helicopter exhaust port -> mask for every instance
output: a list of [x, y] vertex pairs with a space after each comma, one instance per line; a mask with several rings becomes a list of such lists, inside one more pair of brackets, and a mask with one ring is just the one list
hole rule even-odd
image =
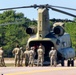
[[53, 31], [56, 35], [61, 36], [63, 35], [65, 31], [64, 28], [64, 23], [58, 22], [54, 24], [53, 27]]
[[36, 34], [37, 30], [37, 28], [35, 27], [29, 27], [26, 29], [26, 33], [30, 35], [32, 34]]
[[53, 30], [53, 31], [56, 35], [61, 36], [64, 34], [64, 29], [60, 26], [56, 26]]
[[53, 42], [49, 41], [31, 41], [29, 44], [30, 47], [34, 46], [35, 48], [36, 55], [35, 58], [36, 60], [38, 56], [37, 51], [38, 48], [41, 43], [45, 48], [44, 61], [50, 61], [49, 57], [49, 53], [51, 49], [51, 47], [55, 47], [54, 46]]

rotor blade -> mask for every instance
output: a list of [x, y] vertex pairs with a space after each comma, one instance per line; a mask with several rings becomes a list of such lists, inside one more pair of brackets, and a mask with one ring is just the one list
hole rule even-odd
[[0, 9], [0, 11], [5, 10], [15, 9], [26, 8], [33, 8], [31, 7], [35, 8], [40, 7], [46, 8], [51, 7], [61, 8], [65, 9], [72, 10], [76, 11], [76, 9], [65, 7], [59, 6], [47, 5], [49, 4], [43, 5], [39, 5], [33, 4], [35, 5], [27, 6], [18, 7], [6, 8]]
[[55, 8], [49, 7], [50, 8], [55, 11], [57, 11], [64, 14], [74, 17], [76, 17], [76, 15], [74, 15], [70, 13], [60, 10]]
[[[33, 4], [35, 5], [28, 6], [16, 7], [8, 8], [0, 9], [0, 11], [5, 10], [17, 9], [24, 8], [38, 8], [36, 7], [43, 8], [49, 8], [55, 11], [65, 14], [69, 15], [73, 17], [76, 17], [76, 15], [74, 15], [70, 13], [63, 11], [52, 7], [56, 7], [56, 6], [48, 5], [49, 4], [43, 5], [39, 5]], [[66, 7], [62, 7], [60, 8], [65, 8], [68, 9]], [[57, 7], [61, 7], [59, 6], [57, 6]], [[69, 7], [69, 9], [70, 9], [70, 8]]]
[[67, 7], [57, 6], [50, 5], [50, 7], [62, 8], [65, 9], [72, 10], [76, 11], [76, 9]]
[[6, 8], [0, 9], [0, 11], [7, 10], [15, 9], [26, 8], [31, 8], [35, 6], [32, 5], [30, 6], [26, 6], [18, 7]]

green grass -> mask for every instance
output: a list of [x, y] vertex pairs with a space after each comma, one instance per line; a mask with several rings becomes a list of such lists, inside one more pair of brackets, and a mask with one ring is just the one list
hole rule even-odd
[[[6, 63], [6, 67], [15, 67], [14, 63]], [[26, 66], [23, 64], [24, 65], [20, 67], [22, 67]]]
[[14, 67], [14, 63], [6, 63], [6, 67]]

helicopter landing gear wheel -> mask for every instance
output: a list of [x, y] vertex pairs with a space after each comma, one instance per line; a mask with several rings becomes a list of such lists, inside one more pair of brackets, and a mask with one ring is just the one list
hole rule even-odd
[[61, 62], [61, 66], [64, 66], [64, 58], [62, 58]]
[[74, 67], [74, 60], [75, 59], [71, 60], [71, 66]]
[[67, 61], [67, 65], [69, 68], [70, 64], [70, 60]]
[[70, 64], [73, 68], [74, 64], [74, 59], [69, 59], [71, 60], [68, 60], [67, 65], [69, 68]]

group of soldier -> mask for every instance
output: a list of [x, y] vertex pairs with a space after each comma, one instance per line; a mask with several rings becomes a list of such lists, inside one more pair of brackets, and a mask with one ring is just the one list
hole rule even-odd
[[[29, 48], [30, 47], [26, 47], [26, 49], [23, 53], [23, 48], [18, 46], [17, 44], [16, 48], [14, 48], [12, 52], [15, 57], [15, 68], [16, 66], [20, 67], [18, 66], [23, 66], [23, 58], [25, 62], [25, 66], [35, 66], [35, 61], [34, 63], [36, 54], [35, 47], [34, 46]], [[45, 49], [43, 45], [41, 44], [40, 44], [37, 50], [37, 56], [38, 54], [37, 61], [37, 66], [43, 66], [44, 59]], [[55, 47], [51, 47], [51, 49], [49, 53], [50, 62], [50, 66], [56, 66], [57, 53], [56, 49], [53, 48]], [[0, 66], [5, 66], [4, 57], [3, 58], [4, 50], [3, 52], [2, 47], [0, 47]]]
[[[15, 66], [22, 66], [23, 62], [23, 57], [25, 61], [25, 66], [34, 66], [36, 64], [34, 63], [36, 52], [35, 51], [35, 47], [29, 47], [31, 48], [27, 47], [26, 46], [26, 51], [25, 49], [24, 53], [21, 47], [19, 49], [19, 46], [16, 46], [16, 48], [14, 48], [12, 52], [15, 56]], [[45, 50], [44, 52], [44, 47], [40, 44], [39, 48], [37, 50], [38, 58], [37, 62], [37, 66], [41, 65], [42, 66], [43, 66], [44, 56]]]

